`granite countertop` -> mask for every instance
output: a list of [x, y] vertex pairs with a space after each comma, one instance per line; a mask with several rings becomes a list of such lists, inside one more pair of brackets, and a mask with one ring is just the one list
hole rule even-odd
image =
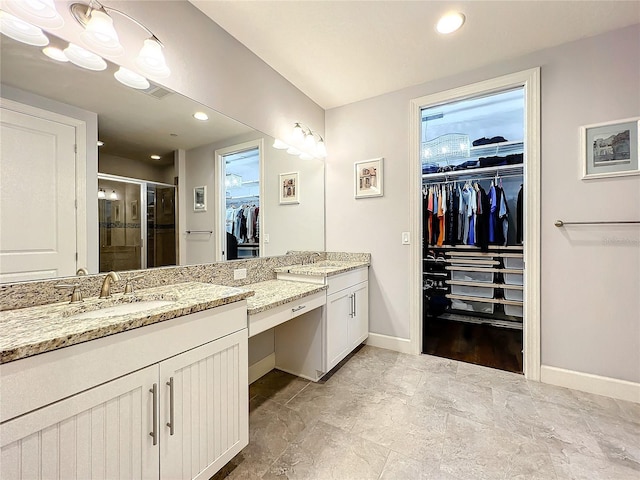
[[255, 295], [247, 299], [247, 311], [249, 315], [257, 314], [284, 304], [327, 289], [327, 286], [296, 281], [278, 280], [270, 280], [248, 285], [245, 288], [252, 290]]
[[280, 267], [273, 270], [277, 273], [287, 273], [300, 275], [328, 277], [371, 265], [366, 261], [356, 261], [322, 260], [317, 262], [304, 265], [296, 265]]
[[[125, 331], [213, 308], [246, 299], [252, 295], [251, 286], [247, 288], [237, 288], [203, 283], [189, 282], [136, 291], [133, 295], [116, 294], [110, 299], [89, 298], [82, 303], [72, 304], [66, 302], [5, 311], [0, 312], [0, 364]], [[146, 304], [153, 308], [137, 312], [114, 312], [103, 309], [129, 303], [135, 309], [137, 302], [155, 302]], [[103, 310], [103, 314], [92, 318], [76, 318], [80, 315], [96, 310]]]

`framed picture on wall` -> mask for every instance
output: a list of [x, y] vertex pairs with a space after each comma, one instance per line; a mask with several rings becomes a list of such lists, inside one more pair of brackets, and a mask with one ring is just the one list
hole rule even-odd
[[131, 220], [138, 220], [138, 200], [134, 200], [132, 201], [131, 202]]
[[206, 186], [194, 187], [194, 212], [205, 212], [207, 209], [207, 203]]
[[354, 195], [356, 199], [383, 196], [383, 158], [373, 159], [354, 163]]
[[291, 172], [289, 173], [283, 173], [279, 175], [279, 186], [280, 190], [279, 199], [279, 204], [299, 204], [299, 172]]
[[640, 135], [640, 116], [616, 121], [584, 126], [580, 128], [581, 138], [581, 156], [583, 175], [583, 180], [632, 175], [640, 174], [638, 147], [638, 139]]

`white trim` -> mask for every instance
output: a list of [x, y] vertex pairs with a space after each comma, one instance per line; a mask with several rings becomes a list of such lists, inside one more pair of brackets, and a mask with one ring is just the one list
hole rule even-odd
[[623, 380], [575, 371], [545, 365], [541, 365], [541, 382], [554, 385], [606, 396], [631, 402], [640, 403], [640, 383]]
[[249, 366], [248, 371], [248, 376], [249, 384], [254, 382], [274, 369], [276, 364], [276, 360], [275, 351], [269, 355]]
[[402, 353], [412, 354], [412, 343], [410, 339], [403, 338], [384, 335], [383, 334], [369, 333], [366, 343], [367, 345], [386, 349], [396, 351]]
[[410, 103], [410, 143], [409, 147], [410, 161], [410, 225], [412, 238], [410, 256], [410, 297], [409, 301], [411, 352], [417, 354], [421, 352], [422, 330], [422, 288], [421, 267], [422, 241], [421, 202], [420, 121], [420, 112], [422, 108], [504, 90], [524, 85], [525, 93], [525, 112], [527, 128], [525, 143], [526, 160], [524, 169], [526, 194], [525, 216], [526, 232], [524, 254], [526, 280], [524, 289], [525, 303], [525, 311], [523, 332], [524, 356], [523, 360], [525, 377], [532, 380], [539, 380], [540, 376], [540, 68], [536, 68], [413, 99]]

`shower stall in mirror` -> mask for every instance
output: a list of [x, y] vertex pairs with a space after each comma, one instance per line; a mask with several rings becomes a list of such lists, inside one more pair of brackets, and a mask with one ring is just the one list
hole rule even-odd
[[174, 185], [162, 184], [101, 174], [98, 178], [99, 263], [100, 272], [128, 270], [172, 265], [176, 265], [176, 213], [175, 202], [176, 194]]

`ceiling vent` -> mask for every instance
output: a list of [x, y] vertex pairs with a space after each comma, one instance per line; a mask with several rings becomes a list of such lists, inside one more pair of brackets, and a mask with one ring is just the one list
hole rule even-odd
[[160, 86], [154, 85], [152, 84], [149, 89], [143, 90], [138, 90], [145, 94], [155, 98], [159, 100], [167, 96], [172, 94], [173, 92]]

